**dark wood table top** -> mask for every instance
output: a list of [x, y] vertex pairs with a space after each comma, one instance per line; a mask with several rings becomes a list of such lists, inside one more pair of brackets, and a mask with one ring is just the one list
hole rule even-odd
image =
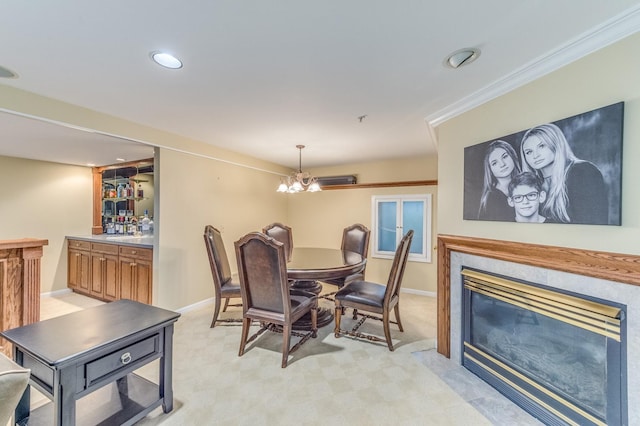
[[299, 280], [316, 280], [342, 278], [362, 270], [366, 263], [366, 259], [357, 253], [338, 249], [324, 248], [298, 247], [294, 247], [291, 258], [287, 265], [287, 271], [290, 279]]
[[136, 333], [176, 321], [181, 314], [175, 312], [129, 300], [124, 299], [102, 305], [5, 331], [0, 332], [0, 335], [52, 366], [64, 363], [85, 353]]

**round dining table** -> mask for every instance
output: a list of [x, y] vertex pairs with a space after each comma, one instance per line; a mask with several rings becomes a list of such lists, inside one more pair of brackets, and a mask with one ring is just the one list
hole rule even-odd
[[[288, 278], [293, 281], [292, 288], [319, 294], [323, 286], [317, 281], [341, 278], [360, 272], [365, 268], [366, 258], [359, 253], [330, 248], [294, 247], [292, 254], [287, 264], [287, 270]], [[318, 308], [317, 327], [322, 327], [333, 322], [333, 311], [323, 308]], [[297, 329], [311, 329], [310, 316], [305, 316], [293, 326]]]

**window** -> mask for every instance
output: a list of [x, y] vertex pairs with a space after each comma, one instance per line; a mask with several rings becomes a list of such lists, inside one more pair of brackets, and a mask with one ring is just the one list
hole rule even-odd
[[393, 259], [397, 246], [404, 234], [410, 230], [414, 230], [414, 234], [410, 249], [408, 261], [431, 262], [431, 194], [409, 195], [372, 196], [373, 251], [372, 257]]

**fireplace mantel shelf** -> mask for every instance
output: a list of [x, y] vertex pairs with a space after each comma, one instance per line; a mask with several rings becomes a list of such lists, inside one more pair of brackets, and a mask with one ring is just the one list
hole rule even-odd
[[438, 329], [437, 334], [438, 352], [445, 356], [450, 357], [450, 257], [452, 252], [456, 252], [474, 255], [571, 273], [633, 285], [640, 286], [640, 256], [562, 247], [532, 244], [498, 240], [476, 238], [447, 235], [438, 235], [438, 280], [437, 299]]

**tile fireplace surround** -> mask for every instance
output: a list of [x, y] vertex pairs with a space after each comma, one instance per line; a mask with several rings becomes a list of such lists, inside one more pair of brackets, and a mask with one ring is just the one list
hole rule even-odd
[[463, 266], [475, 268], [560, 289], [621, 303], [627, 305], [627, 379], [629, 408], [628, 425], [640, 425], [640, 410], [634, 410], [634, 401], [640, 401], [640, 370], [632, 367], [640, 357], [640, 283], [640, 256], [626, 255], [504, 241], [440, 235], [438, 239], [438, 322], [437, 351], [461, 365], [462, 299], [462, 285], [460, 272]]

